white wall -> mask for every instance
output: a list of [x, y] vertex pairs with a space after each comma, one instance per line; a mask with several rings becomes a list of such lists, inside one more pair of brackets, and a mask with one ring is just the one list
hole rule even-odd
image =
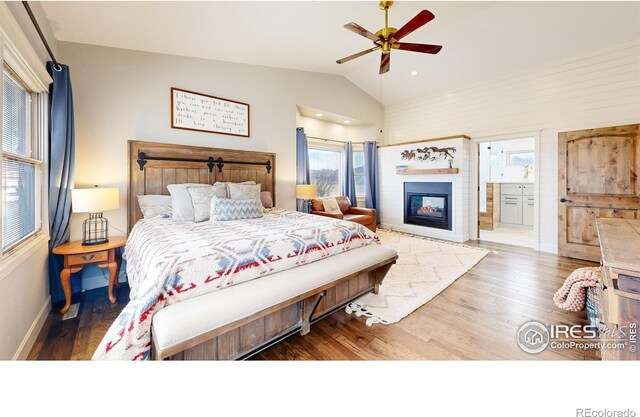
[[[297, 114], [297, 105], [319, 108], [371, 123], [379, 129], [382, 113], [380, 104], [343, 77], [323, 74], [119, 49], [71, 43], [59, 42], [61, 60], [70, 66], [74, 96], [76, 131], [76, 187], [94, 184], [119, 187], [121, 195], [120, 210], [104, 213], [112, 225], [125, 230], [127, 203], [127, 140], [140, 140], [246, 150], [276, 152], [276, 204], [281, 207], [295, 209], [295, 129], [300, 118]], [[251, 111], [251, 137], [247, 139], [224, 135], [170, 129], [170, 88], [173, 86], [248, 103]], [[83, 215], [73, 215], [72, 240], [81, 237]], [[105, 285], [99, 271], [86, 271], [101, 285]]]
[[540, 250], [557, 253], [557, 132], [627, 124], [640, 122], [640, 42], [630, 44], [618, 45], [607, 50], [573, 57], [506, 78], [385, 107], [385, 142], [390, 143], [423, 138], [462, 134], [477, 138], [541, 130], [539, 160], [540, 204]]
[[306, 135], [318, 138], [320, 138], [343, 141], [351, 140], [348, 134], [348, 125], [340, 124], [305, 116], [301, 116], [298, 127], [303, 127]]
[[[380, 201], [380, 220], [383, 227], [424, 236], [460, 242], [464, 242], [469, 239], [469, 191], [470, 163], [469, 156], [470, 144], [468, 139], [456, 138], [444, 140], [395, 146], [382, 147], [378, 149], [378, 166]], [[404, 182], [452, 182], [452, 231], [404, 224]], [[459, 174], [421, 175], [397, 175], [396, 170], [396, 164], [407, 164], [411, 168], [448, 168], [448, 162], [443, 159], [431, 162], [413, 161], [409, 162], [401, 160], [401, 152], [405, 150], [414, 150], [425, 146], [450, 147], [456, 147], [452, 168], [459, 168]]]
[[[0, 306], [0, 359], [24, 359], [29, 352], [50, 310], [50, 303], [48, 273], [48, 224], [47, 195], [48, 183], [45, 178], [43, 186], [43, 233], [37, 238], [22, 246], [0, 262], [0, 295], [2, 299]], [[33, 68], [34, 72], [39, 76], [46, 75], [45, 64], [48, 57], [26, 12], [20, 2], [14, 3], [3, 2], [0, 6], [0, 21], [3, 31], [9, 32], [12, 25], [16, 25], [20, 36], [9, 37], [16, 47], [20, 47], [20, 52]], [[29, 3], [44, 32], [48, 35], [52, 49], [57, 51], [57, 44], [51, 33], [51, 29], [39, 3]], [[31, 55], [35, 56], [34, 61], [29, 60]], [[42, 158], [46, 161], [48, 153]], [[10, 23], [7, 19], [13, 19]]]
[[343, 141], [348, 141], [359, 142], [376, 140], [379, 133], [376, 132], [376, 126], [372, 124], [370, 125], [347, 125], [314, 118], [300, 115], [299, 114], [297, 122], [299, 127], [304, 127], [307, 136], [311, 136], [328, 139]]
[[375, 125], [361, 125], [357, 126], [347, 126], [347, 136], [349, 140], [356, 142], [370, 141], [377, 140], [382, 144], [383, 142], [383, 138], [378, 136], [382, 135], [381, 134]]

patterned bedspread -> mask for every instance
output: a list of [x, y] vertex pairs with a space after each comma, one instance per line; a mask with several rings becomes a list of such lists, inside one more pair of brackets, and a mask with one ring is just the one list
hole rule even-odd
[[375, 234], [360, 224], [280, 209], [271, 209], [263, 218], [221, 222], [181, 222], [160, 217], [140, 220], [134, 227], [128, 239], [124, 255], [127, 261], [127, 274], [131, 288], [130, 301], [110, 328], [94, 354], [92, 359], [140, 360], [149, 358], [151, 342], [150, 331], [152, 316], [163, 307], [187, 299], [318, 260], [356, 248], [379, 242]]

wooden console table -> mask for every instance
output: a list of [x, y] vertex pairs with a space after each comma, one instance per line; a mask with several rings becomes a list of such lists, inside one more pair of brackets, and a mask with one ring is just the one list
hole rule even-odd
[[108, 268], [109, 272], [109, 278], [108, 293], [109, 299], [112, 304], [116, 302], [116, 298], [113, 294], [113, 288], [114, 282], [117, 286], [117, 277], [121, 262], [121, 257], [116, 257], [115, 250], [125, 245], [127, 237], [111, 237], [107, 243], [96, 245], [82, 245], [82, 241], [75, 241], [63, 244], [53, 249], [53, 254], [64, 255], [64, 268], [60, 274], [60, 278], [65, 296], [65, 305], [60, 311], [61, 314], [65, 314], [71, 305], [71, 291], [70, 278], [71, 274], [82, 270], [85, 265], [94, 264], [103, 269]]
[[[624, 349], [602, 348], [602, 359], [609, 359], [636, 360], [640, 359], [638, 348], [640, 341], [637, 334], [640, 323], [640, 220], [598, 218], [596, 222], [600, 243], [602, 258], [602, 272], [598, 311], [599, 319], [609, 330], [613, 330], [615, 334], [625, 334], [624, 340], [628, 343]], [[605, 340], [612, 341], [611, 335], [606, 335]]]

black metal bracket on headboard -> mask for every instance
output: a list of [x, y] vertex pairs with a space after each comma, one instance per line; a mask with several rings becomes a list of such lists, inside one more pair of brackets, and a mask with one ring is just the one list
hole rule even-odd
[[222, 172], [224, 165], [227, 164], [254, 165], [263, 165], [266, 167], [267, 173], [270, 173], [272, 168], [271, 161], [261, 162], [231, 161], [227, 161], [220, 157], [216, 159], [212, 156], [207, 159], [194, 159], [186, 158], [164, 157], [147, 156], [144, 152], [138, 152], [138, 157], [137, 162], [141, 171], [149, 160], [175, 161], [184, 162], [189, 162], [206, 163], [210, 172], [213, 172], [214, 166], [218, 168], [218, 172]]

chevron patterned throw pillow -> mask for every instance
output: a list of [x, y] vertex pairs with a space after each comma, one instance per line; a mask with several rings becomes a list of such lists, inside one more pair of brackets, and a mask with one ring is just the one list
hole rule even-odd
[[217, 197], [212, 197], [211, 206], [210, 221], [226, 221], [257, 218], [263, 217], [262, 206], [260, 200], [234, 200]]

